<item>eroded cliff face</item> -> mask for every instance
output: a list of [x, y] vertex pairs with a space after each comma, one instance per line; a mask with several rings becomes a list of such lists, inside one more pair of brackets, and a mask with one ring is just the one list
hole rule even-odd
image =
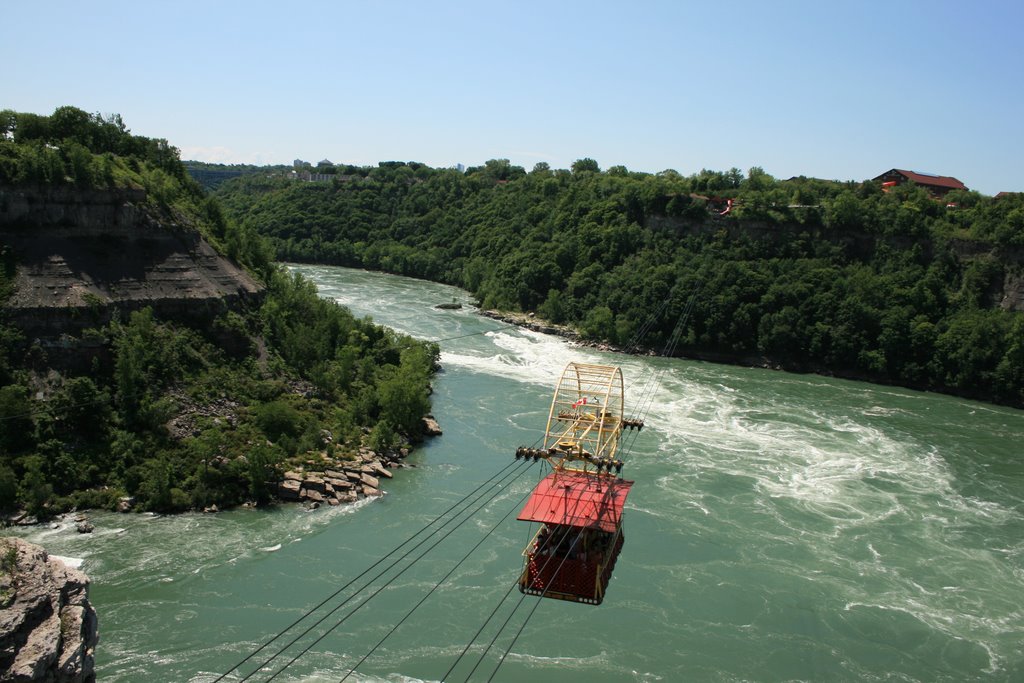
[[94, 681], [94, 654], [98, 639], [98, 623], [95, 611], [88, 601], [89, 579], [85, 574], [50, 556], [40, 547], [16, 538], [2, 538], [0, 542], [0, 681], [13, 682], [80, 683]]
[[244, 301], [259, 299], [263, 287], [239, 267], [217, 254], [185, 217], [158, 211], [146, 203], [143, 190], [84, 190], [68, 187], [12, 188], [0, 186], [0, 243], [6, 251], [5, 258], [15, 264], [15, 293], [7, 305], [8, 318], [30, 338], [50, 339], [107, 323], [116, 310], [125, 312], [151, 306], [160, 317], [209, 319]]
[[999, 301], [999, 305], [1002, 309], [1010, 311], [1024, 312], [1024, 272], [1007, 272], [1004, 277], [1003, 287]]
[[[733, 240], [744, 238], [759, 240], [786, 240], [805, 232], [816, 240], [824, 240], [844, 247], [849, 254], [868, 259], [877, 247], [878, 237], [865, 232], [843, 231], [818, 225], [781, 225], [752, 220], [729, 220], [712, 218], [702, 221], [659, 215], [649, 215], [645, 225], [655, 232], [665, 232], [680, 236], [711, 235], [721, 232]], [[991, 305], [1009, 311], [1024, 312], [1024, 248], [998, 248], [991, 244], [971, 240], [951, 239], [947, 245], [954, 255], [963, 262], [988, 259], [1001, 262], [1005, 268], [1002, 280], [993, 281], [988, 296]], [[918, 244], [929, 256], [937, 246], [927, 240], [922, 241], [909, 237], [887, 237], [887, 242], [893, 247], [906, 250]]]

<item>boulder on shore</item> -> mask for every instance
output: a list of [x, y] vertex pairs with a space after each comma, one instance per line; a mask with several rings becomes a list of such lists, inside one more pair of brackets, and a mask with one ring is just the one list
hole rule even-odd
[[442, 431], [440, 425], [432, 415], [428, 415], [422, 418], [424, 431], [428, 436], [437, 436], [442, 435]]
[[95, 681], [94, 656], [98, 638], [98, 623], [95, 611], [88, 601], [89, 579], [85, 574], [48, 555], [43, 548], [17, 538], [1, 538], [0, 543], [0, 681], [46, 681], [56, 683], [88, 683]]
[[282, 499], [295, 501], [300, 499], [301, 481], [292, 479], [286, 479], [280, 483], [278, 490], [278, 496], [282, 498]]
[[389, 470], [384, 467], [380, 461], [374, 461], [370, 463], [371, 473], [381, 477], [389, 478], [393, 478], [393, 474]]

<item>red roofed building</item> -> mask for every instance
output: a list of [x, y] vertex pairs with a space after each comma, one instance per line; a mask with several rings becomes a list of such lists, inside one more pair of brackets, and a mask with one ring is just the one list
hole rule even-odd
[[873, 179], [882, 182], [884, 187], [902, 184], [906, 182], [912, 182], [923, 187], [936, 197], [940, 197], [952, 190], [967, 190], [966, 186], [960, 181], [954, 177], [942, 176], [899, 169], [892, 169]]

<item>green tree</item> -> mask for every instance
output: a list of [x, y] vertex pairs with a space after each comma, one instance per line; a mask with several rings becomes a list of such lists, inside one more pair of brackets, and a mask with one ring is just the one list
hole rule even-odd
[[92, 118], [87, 112], [72, 106], [63, 106], [57, 108], [50, 117], [49, 126], [49, 133], [52, 140], [57, 141], [65, 140], [75, 142], [87, 148], [92, 143], [94, 124]]
[[386, 451], [397, 442], [397, 436], [394, 429], [390, 423], [385, 420], [379, 420], [372, 429], [367, 441], [369, 448], [378, 453]]
[[598, 162], [590, 158], [582, 158], [573, 162], [571, 169], [573, 174], [592, 173], [599, 173], [600, 169]]
[[780, 310], [762, 317], [758, 327], [758, 349], [767, 356], [790, 360], [799, 360], [806, 357], [803, 340], [807, 337], [803, 332], [799, 311], [792, 306], [785, 306]]
[[16, 505], [18, 489], [18, 482], [17, 477], [13, 469], [6, 464], [0, 463], [0, 511], [5, 511], [13, 509]]
[[403, 352], [400, 366], [396, 368], [385, 368], [381, 371], [382, 376], [377, 386], [380, 409], [380, 419], [402, 434], [410, 436], [419, 436], [422, 431], [422, 418], [429, 412], [430, 404], [426, 381], [430, 368], [427, 352], [421, 348], [415, 347]]
[[52, 399], [52, 410], [60, 419], [65, 430], [77, 437], [94, 440], [105, 436], [110, 418], [110, 396], [98, 387], [91, 378], [82, 376], [69, 379]]
[[831, 226], [846, 229], [854, 229], [860, 227], [863, 222], [863, 210], [861, 204], [852, 192], [847, 191], [841, 194], [826, 206], [826, 223]]
[[45, 472], [45, 463], [43, 458], [37, 455], [33, 455], [24, 460], [24, 473], [21, 484], [21, 498], [28, 513], [40, 520], [48, 519], [51, 515], [51, 511], [46, 506], [53, 494], [53, 489]]
[[143, 477], [140, 482], [138, 493], [144, 508], [153, 511], [169, 511], [173, 510], [174, 497], [172, 491], [172, 466], [165, 456], [147, 462], [143, 469]]
[[257, 425], [271, 440], [276, 441], [285, 436], [296, 438], [303, 430], [303, 421], [299, 411], [287, 402], [281, 400], [277, 400], [259, 405], [254, 410], [255, 421]]
[[762, 192], [771, 189], [775, 183], [775, 179], [758, 166], [754, 166], [749, 169], [746, 179], [740, 182], [740, 186], [749, 191], [758, 192]]
[[13, 139], [15, 130], [17, 123], [17, 113], [10, 109], [0, 110], [0, 141]]
[[606, 306], [598, 306], [591, 310], [587, 315], [583, 323], [582, 331], [585, 336], [591, 339], [604, 340], [614, 340], [616, 332], [614, 315], [610, 308]]
[[936, 341], [936, 361], [942, 372], [940, 379], [947, 386], [957, 388], [973, 396], [978, 395], [983, 387], [991, 386], [999, 363], [1006, 355], [1005, 342], [1007, 338], [1006, 321], [997, 311], [964, 311], [951, 318], [946, 330], [940, 333]]
[[27, 389], [23, 385], [11, 384], [0, 388], [0, 452], [7, 453], [19, 453], [31, 448], [34, 443], [33, 434], [34, 427], [33, 416], [33, 406], [29, 398]]
[[280, 450], [262, 445], [251, 450], [247, 457], [248, 468], [247, 475], [249, 484], [248, 491], [250, 498], [261, 505], [267, 504], [271, 499], [271, 485], [278, 480], [277, 464], [280, 459]]
[[1009, 402], [1017, 404], [1024, 404], [1024, 316], [1018, 316], [1007, 331], [1005, 343], [1006, 350], [995, 369], [996, 386], [1000, 396]]
[[561, 290], [557, 289], [550, 289], [544, 303], [538, 307], [537, 312], [543, 318], [558, 325], [566, 320], [566, 305], [563, 299], [563, 294]]

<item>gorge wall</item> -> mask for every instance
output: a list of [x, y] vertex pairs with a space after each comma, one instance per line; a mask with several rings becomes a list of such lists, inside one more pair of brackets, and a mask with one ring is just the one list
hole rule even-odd
[[139, 189], [87, 190], [66, 186], [0, 187], [0, 235], [4, 264], [14, 281], [14, 293], [6, 306], [7, 319], [21, 329], [29, 340], [40, 339], [44, 344], [108, 322], [113, 315], [151, 306], [161, 318], [208, 320], [235, 306], [261, 298], [262, 286], [240, 267], [219, 255], [188, 220], [171, 209], [159, 209], [146, 200], [146, 191]]
[[[893, 249], [907, 250], [917, 244], [930, 256], [938, 247], [930, 240], [904, 236], [881, 237], [861, 231], [828, 228], [820, 224], [779, 224], [753, 220], [735, 220], [713, 219], [701, 221], [655, 214], [647, 217], [645, 225], [653, 231], [683, 236], [725, 234], [730, 240], [745, 239], [776, 241], [791, 240], [805, 233], [811, 238], [842, 246], [847, 253], [860, 259], [869, 259], [879, 246], [886, 243]], [[982, 260], [996, 261], [1004, 264], [999, 278], [990, 283], [988, 294], [989, 305], [1009, 311], [1024, 312], [1024, 248], [1000, 248], [988, 243], [962, 239], [950, 239], [947, 247], [961, 263]]]

